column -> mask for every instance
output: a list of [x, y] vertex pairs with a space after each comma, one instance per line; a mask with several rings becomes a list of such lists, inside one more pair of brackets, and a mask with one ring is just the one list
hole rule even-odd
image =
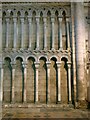
[[1, 86], [0, 91], [0, 101], [3, 102], [3, 64], [4, 63], [0, 62], [0, 88]]
[[51, 17], [52, 30], [52, 48], [50, 49], [55, 50], [54, 46], [55, 42], [55, 38], [54, 31], [54, 26], [55, 18], [53, 17]]
[[24, 75], [23, 78], [23, 89], [24, 87], [23, 94], [23, 101], [25, 104], [27, 100], [26, 99], [26, 86], [27, 74], [27, 63], [26, 62], [22, 62], [23, 70]]
[[58, 78], [58, 101], [56, 102], [61, 103], [61, 78], [60, 69], [61, 63], [60, 62], [56, 62], [57, 66]]
[[47, 68], [47, 88], [46, 86], [47, 91], [46, 89], [47, 93], [46, 92], [47, 95], [47, 103], [51, 102], [50, 101], [50, 68], [51, 62], [46, 62]]
[[67, 45], [69, 51], [70, 49], [70, 35], [69, 22], [69, 18], [66, 18], [66, 25], [67, 37]]
[[36, 17], [36, 50], [39, 50], [39, 35], [40, 33], [39, 31], [40, 27], [39, 29], [40, 24], [39, 26], [39, 21], [40, 17], [38, 17], [40, 16]]
[[72, 75], [73, 80], [73, 84], [74, 98], [74, 105], [76, 102], [76, 57], [75, 52], [76, 54], [75, 49], [75, 20], [74, 22], [75, 18], [75, 12], [74, 14], [75, 9], [74, 6], [75, 8], [75, 3], [72, 2], [71, 5], [71, 26], [72, 34], [71, 32], [72, 38], [71, 37], [72, 41], [71, 44], [72, 42], [72, 64], [73, 72], [72, 70], [73, 77]]
[[21, 51], [24, 47], [24, 17], [21, 17], [20, 21], [21, 19]]
[[11, 102], [14, 103], [15, 102], [14, 99], [15, 94], [14, 93], [14, 87], [15, 75], [15, 64], [16, 66], [15, 62], [11, 62], [12, 72], [12, 98]]
[[16, 50], [17, 38], [17, 17], [13, 17], [14, 27], [14, 37], [13, 46], [13, 50]]
[[88, 69], [87, 74], [87, 99], [89, 103], [90, 101], [90, 61], [88, 61], [87, 66]]
[[86, 95], [85, 90], [85, 80], [86, 82], [85, 77], [85, 76], [84, 72], [85, 74], [84, 68], [85, 70], [84, 59], [84, 51], [85, 45], [84, 47], [85, 43], [85, 33], [84, 35], [85, 31], [85, 27], [84, 16], [85, 18], [84, 13], [84, 6], [82, 2], [81, 1], [78, 5], [78, 1], [75, 6], [75, 36], [76, 34], [75, 38], [76, 42], [75, 40], [76, 46], [76, 69], [77, 79], [76, 77], [77, 81], [77, 101], [80, 102], [84, 102], [85, 100], [85, 93]]
[[29, 29], [29, 50], [31, 50], [31, 46], [32, 38], [32, 17], [28, 16]]
[[33, 63], [35, 64], [36, 73], [35, 80], [35, 103], [38, 103], [38, 81], [39, 73], [38, 75], [39, 64], [41, 64], [37, 62]]
[[69, 96], [68, 94], [69, 98], [68, 96], [69, 100], [68, 98], [70, 104], [71, 102], [71, 63], [67, 62], [68, 66], [68, 92]]
[[60, 17], [58, 18], [59, 22], [59, 42], [60, 46], [59, 44], [59, 50], [62, 50], [63, 49], [62, 42], [62, 17]]
[[44, 50], [48, 49], [47, 48], [47, 17], [43, 17], [44, 27]]
[[7, 50], [9, 47], [9, 17], [6, 17], [6, 46], [5, 46]]

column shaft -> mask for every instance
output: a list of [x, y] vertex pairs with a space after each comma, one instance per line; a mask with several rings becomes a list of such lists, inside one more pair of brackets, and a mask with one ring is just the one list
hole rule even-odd
[[9, 46], [9, 18], [6, 18], [6, 48], [10, 47]]
[[25, 48], [24, 47], [24, 17], [21, 17], [21, 49]]
[[50, 101], [50, 65], [51, 63], [50, 62], [46, 62], [47, 66], [47, 103], [51, 102]]
[[13, 45], [13, 49], [16, 49], [17, 39], [17, 18], [15, 17], [13, 18], [14, 26], [14, 38]]
[[46, 51], [47, 47], [47, 25], [46, 27], [47, 18], [45, 17], [43, 18], [44, 24], [44, 48]]
[[32, 37], [32, 17], [28, 17], [29, 27], [29, 48], [31, 51], [31, 47]]
[[52, 28], [52, 50], [56, 49], [54, 48], [55, 40], [54, 30], [54, 26], [55, 18], [53, 17], [51, 18]]
[[68, 92], [69, 96], [69, 102], [71, 102], [71, 63], [68, 63], [68, 88], [69, 94]]
[[1, 69], [0, 73], [1, 71], [0, 75], [1, 83], [1, 89], [0, 87], [1, 91], [1, 97], [0, 101], [3, 102], [3, 68], [1, 66], [0, 71]]
[[38, 73], [39, 63], [37, 63], [35, 62], [36, 74], [35, 78], [36, 76], [35, 80], [36, 78], [35, 83], [35, 103], [39, 102], [38, 101], [38, 76], [39, 74]]
[[39, 18], [41, 17], [36, 17], [36, 50], [39, 50], [39, 33], [40, 35], [39, 30]]
[[59, 45], [60, 43], [59, 48], [59, 49], [63, 49], [62, 42], [62, 18], [58, 18], [59, 20]]
[[60, 68], [60, 64], [62, 63], [57, 62], [57, 64], [56, 62], [57, 66], [58, 78], [58, 103], [61, 102], [61, 81]]
[[23, 86], [24, 90], [22, 91], [24, 91], [23, 94], [23, 102], [27, 103], [25, 102], [27, 101], [26, 98], [26, 86], [27, 74], [27, 70], [26, 66], [27, 68], [27, 63], [26, 62], [22, 62], [23, 67], [24, 71], [24, 80], [23, 84], [24, 88]]
[[69, 23], [69, 18], [66, 18], [66, 23], [67, 35], [67, 45], [69, 51], [70, 48], [70, 36]]

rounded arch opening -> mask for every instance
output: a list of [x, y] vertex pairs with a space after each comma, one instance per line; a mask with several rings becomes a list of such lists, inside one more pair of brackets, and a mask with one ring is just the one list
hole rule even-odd
[[68, 62], [67, 58], [63, 57], [62, 56], [61, 63], [61, 93], [62, 103], [63, 103], [67, 104], [68, 102], [68, 71], [67, 60]]
[[27, 81], [26, 86], [27, 86], [26, 90], [27, 92], [26, 96], [28, 104], [29, 103], [34, 103], [35, 99], [35, 66], [34, 61], [35, 63], [35, 58], [33, 57], [28, 57], [27, 62]]
[[15, 101], [16, 103], [20, 103], [23, 102], [23, 88], [24, 84], [23, 75], [23, 69], [22, 65], [23, 59], [22, 58], [18, 56], [17, 58], [16, 56], [16, 60], [15, 73], [15, 79], [14, 83], [15, 91]]
[[47, 102], [46, 99], [46, 92], [47, 86], [46, 88], [47, 83], [46, 76], [47, 72], [46, 74], [47, 70], [46, 72], [46, 58], [45, 57], [41, 57], [39, 61], [40, 61], [39, 72], [39, 78], [38, 85], [39, 83], [38, 90], [39, 90], [38, 93], [39, 102], [42, 103], [46, 103]]
[[12, 91], [12, 70], [11, 66], [10, 62], [11, 64], [11, 59], [8, 57], [7, 56], [4, 60], [4, 71], [3, 84], [3, 101], [7, 103], [10, 103], [12, 99], [11, 96], [12, 98], [12, 93], [11, 95]]
[[51, 103], [56, 103], [57, 101], [57, 68], [56, 61], [57, 61], [56, 57], [52, 57], [50, 61], [51, 61], [50, 70], [50, 99]]

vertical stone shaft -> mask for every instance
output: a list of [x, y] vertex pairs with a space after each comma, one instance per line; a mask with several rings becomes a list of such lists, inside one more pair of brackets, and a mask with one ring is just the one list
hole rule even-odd
[[36, 50], [39, 50], [39, 32], [40, 34], [39, 29], [39, 21], [40, 17], [36, 17]]
[[70, 33], [69, 28], [69, 18], [66, 18], [66, 23], [67, 35], [67, 46], [69, 50], [70, 48], [70, 35], [69, 31]]
[[24, 17], [21, 17], [21, 49], [25, 48], [24, 47]]
[[9, 46], [9, 18], [6, 18], [6, 48], [10, 47]]
[[50, 101], [50, 66], [51, 62], [46, 62], [47, 66], [47, 103], [51, 102]]
[[85, 100], [85, 83], [84, 68], [84, 51], [85, 45], [84, 47], [85, 43], [84, 45], [85, 41], [85, 30], [84, 15], [84, 7], [82, 2], [80, 3], [76, 3], [76, 7], [74, 8], [76, 8], [75, 13], [75, 25], [76, 39], [76, 64], [77, 70], [76, 68], [77, 72], [77, 97], [78, 101], [82, 101]]
[[58, 103], [61, 102], [61, 80], [60, 69], [61, 63], [60, 62], [56, 62], [57, 66], [58, 78]]
[[59, 49], [63, 49], [62, 44], [62, 18], [59, 17], [58, 20], [59, 18], [59, 40], [60, 46], [59, 44]]
[[47, 28], [46, 24], [47, 22], [47, 18], [45, 17], [43, 18], [44, 26], [44, 49], [47, 49]]
[[35, 62], [36, 74], [35, 78], [36, 76], [35, 80], [36, 78], [35, 83], [35, 103], [39, 102], [38, 101], [38, 76], [39, 74], [38, 73], [39, 63]]
[[3, 65], [4, 64], [0, 63], [0, 88], [1, 86], [0, 91], [1, 94], [0, 95], [1, 98], [0, 101], [3, 102]]
[[17, 37], [17, 18], [15, 17], [13, 18], [14, 26], [14, 38], [13, 45], [13, 49], [16, 49]]
[[72, 35], [71, 33], [72, 37], [71, 35], [72, 39], [72, 49], [71, 47], [72, 51], [72, 59], [73, 71], [72, 72], [73, 76], [73, 80], [74, 92], [74, 102], [76, 102], [76, 61], [75, 52], [76, 54], [75, 49], [75, 23], [74, 25], [75, 20], [74, 22], [75, 16], [75, 12], [74, 14], [75, 10], [75, 3], [71, 3], [71, 25]]
[[15, 63], [11, 62], [12, 70], [12, 98], [11, 102], [14, 103], [14, 95], [15, 97], [14, 92], [14, 87], [15, 75]]
[[54, 47], [55, 43], [55, 39], [54, 30], [55, 29], [54, 26], [55, 18], [53, 17], [51, 17], [52, 29], [52, 50], [56, 49]]
[[71, 102], [71, 63], [67, 63], [68, 65], [68, 85], [69, 97], [69, 102]]
[[29, 48], [31, 51], [31, 47], [32, 37], [32, 17], [28, 17], [29, 29]]
[[22, 62], [23, 67], [24, 71], [24, 84], [23, 82], [24, 86], [24, 90], [22, 91], [24, 91], [23, 96], [23, 102], [24, 102], [28, 101], [26, 99], [26, 86], [27, 74], [27, 63], [26, 62]]

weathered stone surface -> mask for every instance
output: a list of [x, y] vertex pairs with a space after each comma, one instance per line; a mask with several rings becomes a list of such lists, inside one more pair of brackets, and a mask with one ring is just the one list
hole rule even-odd
[[[80, 3], [76, 3], [72, 5], [71, 3], [60, 3], [60, 0], [59, 3], [19, 3], [12, 3], [8, 4], [8, 3], [2, 4], [2, 17], [0, 18], [2, 21], [2, 49], [3, 61], [4, 65], [0, 69], [4, 75], [1, 76], [2, 82], [2, 99], [4, 103], [13, 106], [14, 104], [18, 104], [22, 107], [23, 104], [27, 106], [27, 104], [34, 106], [34, 103], [40, 104], [41, 106], [51, 104], [59, 106], [59, 102], [61, 105], [66, 104], [64, 105], [75, 103], [77, 108], [83, 106], [87, 99], [87, 91], [85, 90], [88, 87], [87, 82], [86, 76], [89, 75], [90, 71], [87, 73], [87, 68], [86, 64], [87, 60], [87, 56], [86, 52], [89, 44], [84, 42], [88, 40], [88, 30], [87, 28], [88, 24], [86, 20], [84, 24], [84, 19], [88, 14], [87, 7], [86, 5], [84, 9], [84, 4]], [[59, 22], [60, 18], [62, 20], [60, 24]], [[89, 58], [87, 62], [90, 62]], [[62, 32], [62, 34], [59, 33]], [[83, 11], [78, 11], [81, 10]], [[85, 16], [84, 14], [85, 11]], [[59, 66], [59, 71], [58, 69]], [[59, 85], [60, 82], [60, 87]]]

